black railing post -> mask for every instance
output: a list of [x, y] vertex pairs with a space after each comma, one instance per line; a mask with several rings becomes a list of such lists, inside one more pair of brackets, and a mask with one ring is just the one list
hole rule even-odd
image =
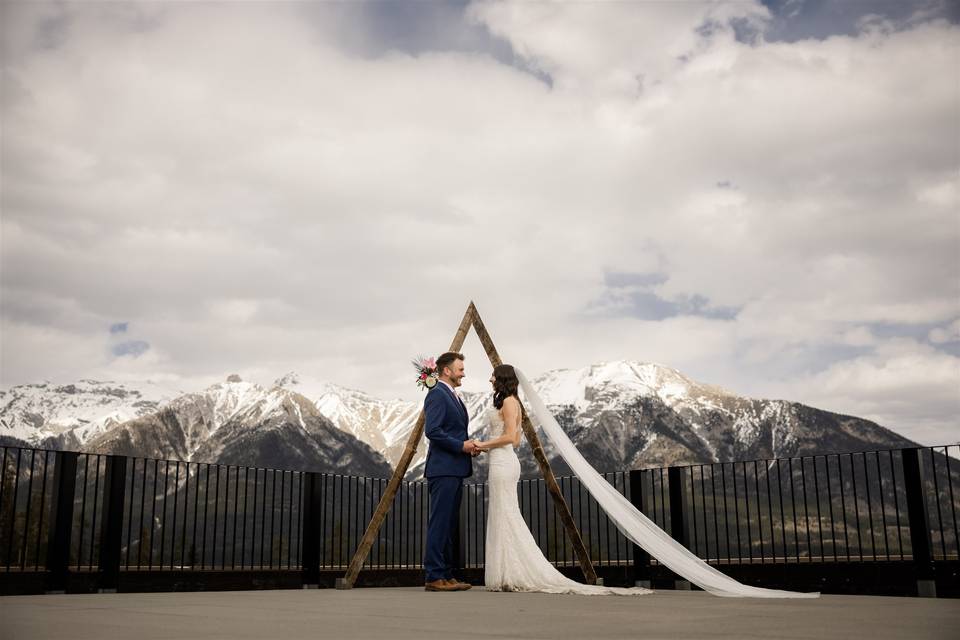
[[301, 533], [302, 547], [302, 588], [318, 588], [319, 584], [320, 546], [320, 533], [319, 526], [321, 513], [323, 508], [320, 490], [321, 474], [317, 472], [303, 472], [302, 529]]
[[917, 587], [917, 595], [921, 597], [936, 597], [935, 575], [931, 552], [930, 529], [919, 459], [919, 448], [902, 449], [904, 480], [913, 562], [916, 571]]
[[[668, 467], [670, 520], [671, 522], [671, 536], [689, 549], [689, 538], [686, 523], [686, 509], [685, 505], [686, 499], [686, 481], [683, 473], [684, 467]], [[675, 589], [690, 590], [690, 582], [678, 577], [674, 579]]]
[[104, 512], [101, 522], [99, 565], [99, 583], [98, 592], [118, 592], [120, 561], [122, 538], [122, 528], [125, 500], [126, 456], [108, 455], [106, 459], [104, 486]]
[[58, 451], [55, 455], [55, 465], [51, 501], [51, 509], [50, 536], [48, 540], [47, 561], [48, 580], [45, 589], [45, 593], [65, 593], [68, 579], [77, 465], [78, 452]]
[[[651, 587], [650, 555], [640, 546], [632, 544], [634, 582], [636, 586]], [[630, 496], [631, 503], [638, 511], [643, 512], [644, 504], [643, 477], [643, 470], [629, 470]]]

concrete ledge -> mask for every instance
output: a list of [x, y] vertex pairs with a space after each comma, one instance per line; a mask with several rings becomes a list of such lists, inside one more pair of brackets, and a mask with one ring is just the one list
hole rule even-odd
[[918, 597], [925, 597], [936, 598], [937, 596], [936, 584], [934, 580], [917, 580], [917, 593]]

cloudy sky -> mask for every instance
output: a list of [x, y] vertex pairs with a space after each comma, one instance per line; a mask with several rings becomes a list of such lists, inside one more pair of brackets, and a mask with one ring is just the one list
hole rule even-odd
[[[79, 379], [162, 380], [193, 390], [233, 373], [265, 383], [290, 370], [390, 397], [416, 398], [408, 358], [445, 350], [468, 302], [474, 299], [504, 358], [531, 373], [618, 359], [658, 362], [742, 394], [800, 401], [822, 408], [867, 417], [928, 445], [957, 442], [960, 390], [960, 10], [947, 0], [552, 3], [17, 2], [2, 3], [2, 248], [0, 385]], [[474, 337], [467, 341], [467, 389], [484, 389], [489, 369]]]

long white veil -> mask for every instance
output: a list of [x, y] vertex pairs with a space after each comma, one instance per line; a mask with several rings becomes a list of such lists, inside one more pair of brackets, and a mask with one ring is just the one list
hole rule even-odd
[[643, 549], [672, 571], [714, 595], [726, 597], [797, 598], [818, 598], [819, 592], [796, 592], [756, 587], [742, 584], [711, 566], [674, 539], [637, 509], [587, 462], [547, 409], [542, 400], [522, 372], [515, 367], [515, 371], [532, 413], [531, 418], [541, 426], [564, 460], [624, 536]]

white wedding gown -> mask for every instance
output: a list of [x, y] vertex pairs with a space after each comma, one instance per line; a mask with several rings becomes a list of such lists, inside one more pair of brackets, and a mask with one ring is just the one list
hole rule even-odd
[[[546, 559], [527, 526], [519, 508], [517, 485], [520, 475], [520, 462], [512, 445], [491, 449], [487, 454], [489, 474], [488, 482], [489, 498], [485, 547], [486, 558], [484, 579], [486, 591], [516, 591], [594, 595], [642, 595], [654, 593], [651, 589], [610, 587], [583, 584], [567, 578]], [[491, 406], [489, 411], [492, 438], [503, 434], [504, 423], [500, 411]]]
[[[708, 564], [668, 534], [639, 510], [588, 463], [557, 422], [522, 371], [515, 368], [533, 425], [541, 427], [555, 449], [623, 535], [675, 573], [714, 595], [725, 597], [790, 598], [819, 598], [820, 592], [798, 592], [757, 587], [741, 583]], [[519, 511], [516, 490], [520, 470], [518, 458], [510, 446], [490, 450], [490, 503], [486, 544], [487, 562], [485, 578], [488, 590], [512, 588], [519, 590], [584, 593], [650, 593], [644, 590], [591, 587], [568, 580], [558, 573], [544, 558], [526, 526]], [[495, 430], [504, 428], [497, 411], [492, 420]]]

